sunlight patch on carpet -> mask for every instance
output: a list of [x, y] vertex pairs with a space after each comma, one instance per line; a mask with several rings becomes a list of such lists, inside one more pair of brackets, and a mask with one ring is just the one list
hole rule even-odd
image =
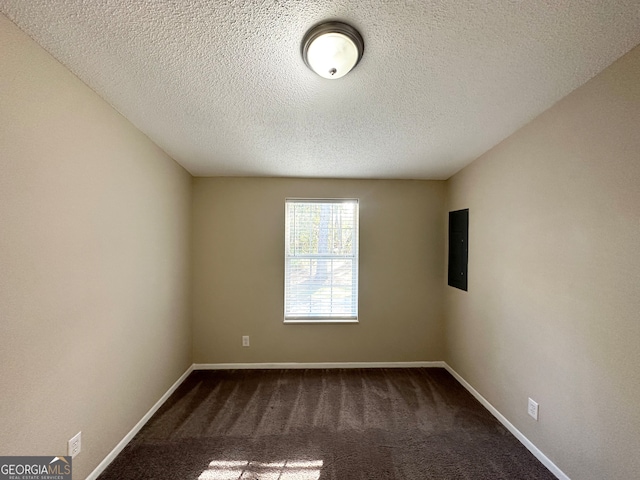
[[271, 462], [265, 463], [261, 462], [249, 461], [218, 460], [210, 462], [208, 467], [198, 478], [198, 480], [311, 480], [318, 480], [323, 464], [323, 460], [309, 461], [303, 460]]

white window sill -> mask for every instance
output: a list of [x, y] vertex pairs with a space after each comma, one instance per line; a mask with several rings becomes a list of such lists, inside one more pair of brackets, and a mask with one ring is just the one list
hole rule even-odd
[[283, 323], [288, 324], [355, 324], [359, 323], [359, 319], [339, 319], [327, 318], [323, 319], [320, 318], [316, 319], [284, 319]]

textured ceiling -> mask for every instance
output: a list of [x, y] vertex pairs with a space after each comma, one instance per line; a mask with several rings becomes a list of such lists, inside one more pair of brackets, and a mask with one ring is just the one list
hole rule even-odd
[[[134, 0], [0, 0], [0, 10], [194, 175], [224, 175], [444, 179], [450, 176], [617, 59], [640, 42], [640, 0], [458, 0], [346, 0], [305, 2], [289, 0], [176, 0], [172, 1]], [[360, 63], [346, 78], [326, 81], [306, 68], [300, 55], [300, 41], [310, 26], [327, 19], [343, 20], [358, 28], [365, 41], [365, 55]]]

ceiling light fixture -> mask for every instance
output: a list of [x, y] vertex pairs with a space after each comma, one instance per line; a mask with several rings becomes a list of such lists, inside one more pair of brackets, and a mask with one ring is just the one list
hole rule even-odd
[[328, 79], [335, 79], [343, 77], [356, 66], [362, 57], [364, 49], [364, 43], [362, 37], [356, 29], [345, 23], [332, 21], [320, 24], [312, 28], [305, 34], [302, 44], [302, 56], [307, 66], [319, 75]]

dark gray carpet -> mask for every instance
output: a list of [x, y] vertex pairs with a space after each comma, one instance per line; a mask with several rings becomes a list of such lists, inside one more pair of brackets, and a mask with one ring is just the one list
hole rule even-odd
[[103, 480], [155, 479], [204, 480], [251, 479], [258, 480], [447, 479], [490, 480], [556, 479], [549, 471], [444, 369], [255, 370], [194, 371], [98, 479]]

